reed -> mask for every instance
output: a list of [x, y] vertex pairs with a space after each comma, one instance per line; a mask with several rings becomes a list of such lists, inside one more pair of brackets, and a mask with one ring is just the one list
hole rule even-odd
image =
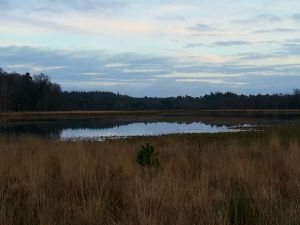
[[[253, 225], [300, 224], [300, 148], [299, 131], [285, 130], [280, 131], [201, 135], [176, 135], [156, 137], [145, 137], [99, 142], [60, 142], [30, 136], [12, 137], [0, 137], [0, 225], [6, 225], [67, 225], [86, 224], [163, 225], [167, 224], [178, 225], [204, 224], [225, 225]], [[137, 153], [144, 143], [151, 143], [159, 154], [159, 167], [154, 169], [142, 166], [136, 162]]]

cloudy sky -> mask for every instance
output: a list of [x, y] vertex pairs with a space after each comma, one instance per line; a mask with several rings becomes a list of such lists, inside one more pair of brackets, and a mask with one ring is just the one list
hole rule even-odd
[[64, 90], [99, 90], [112, 91], [137, 96], [157, 96], [188, 95], [197, 96], [214, 91], [232, 91], [240, 93], [259, 93], [290, 92], [295, 88], [300, 88], [300, 0], [294, 0], [180, 0], [49, 0], [0, 0], [0, 67], [8, 71], [39, 73], [43, 72], [50, 76], [52, 80], [61, 84]]

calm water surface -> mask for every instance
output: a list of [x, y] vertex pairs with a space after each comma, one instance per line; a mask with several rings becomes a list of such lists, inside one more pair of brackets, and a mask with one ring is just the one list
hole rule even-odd
[[223, 116], [216, 116], [194, 117], [188, 116], [151, 118], [153, 117], [119, 117], [87, 118], [76, 119], [72, 118], [66, 119], [50, 119], [28, 120], [16, 120], [0, 121], [0, 134], [9, 135], [21, 135], [26, 134], [31, 135], [35, 135], [62, 140], [102, 140], [105, 138], [112, 138], [138, 136], [153, 136], [169, 134], [207, 133], [234, 132], [249, 130], [255, 130], [259, 129], [263, 126], [273, 126], [292, 125], [299, 124], [300, 119], [300, 115], [270, 115], [266, 114], [258, 115], [233, 115], [227, 114]]
[[152, 123], [134, 123], [126, 125], [117, 126], [112, 128], [98, 129], [82, 128], [74, 129], [70, 128], [62, 130], [60, 138], [64, 140], [69, 139], [93, 139], [115, 137], [119, 137], [142, 136], [151, 136], [171, 134], [201, 133], [209, 133], [232, 132], [238, 129], [225, 126], [206, 125], [206, 124], [198, 122], [190, 123], [189, 124], [185, 123], [158, 122]]

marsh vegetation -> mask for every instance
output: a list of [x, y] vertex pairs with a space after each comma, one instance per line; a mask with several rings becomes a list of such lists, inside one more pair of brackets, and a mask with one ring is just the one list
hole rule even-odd
[[[140, 137], [100, 142], [63, 142], [31, 136], [0, 137], [0, 225], [33, 224], [53, 225], [58, 224], [70, 225], [83, 224], [127, 224], [133, 225], [192, 224], [253, 225], [300, 224], [300, 142], [299, 138], [300, 130], [295, 128], [271, 129], [262, 132], [252, 132], [209, 134], [172, 135], [157, 137]], [[159, 161], [159, 166], [144, 166], [137, 162], [141, 147], [149, 142], [156, 153], [155, 159]]]

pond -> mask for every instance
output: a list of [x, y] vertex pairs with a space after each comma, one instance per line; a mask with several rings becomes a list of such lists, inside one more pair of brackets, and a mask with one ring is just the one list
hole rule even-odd
[[102, 140], [106, 138], [115, 138], [137, 136], [152, 136], [172, 134], [207, 133], [238, 132], [248, 130], [258, 130], [265, 126], [272, 126], [295, 125], [300, 121], [300, 115], [296, 114], [289, 115], [283, 114], [278, 115], [260, 114], [262, 115], [252, 114], [238, 115], [233, 113], [229, 114], [227, 113], [223, 115], [186, 115], [182, 115], [138, 116], [106, 116], [94, 118], [69, 118], [35, 119], [9, 120], [0, 120], [0, 134], [5, 135], [35, 135], [62, 140]]
[[160, 122], [153, 122], [151, 123], [133, 123], [125, 125], [117, 126], [110, 128], [95, 129], [87, 128], [80, 128], [74, 129], [70, 128], [66, 129], [63, 129], [59, 137], [64, 140], [75, 139], [97, 139], [113, 137], [120, 137], [143, 136], [153, 136], [171, 134], [176, 134], [199, 133], [213, 133], [228, 132], [232, 132], [239, 129], [223, 126], [208, 125], [199, 122], [189, 123], [182, 123]]

